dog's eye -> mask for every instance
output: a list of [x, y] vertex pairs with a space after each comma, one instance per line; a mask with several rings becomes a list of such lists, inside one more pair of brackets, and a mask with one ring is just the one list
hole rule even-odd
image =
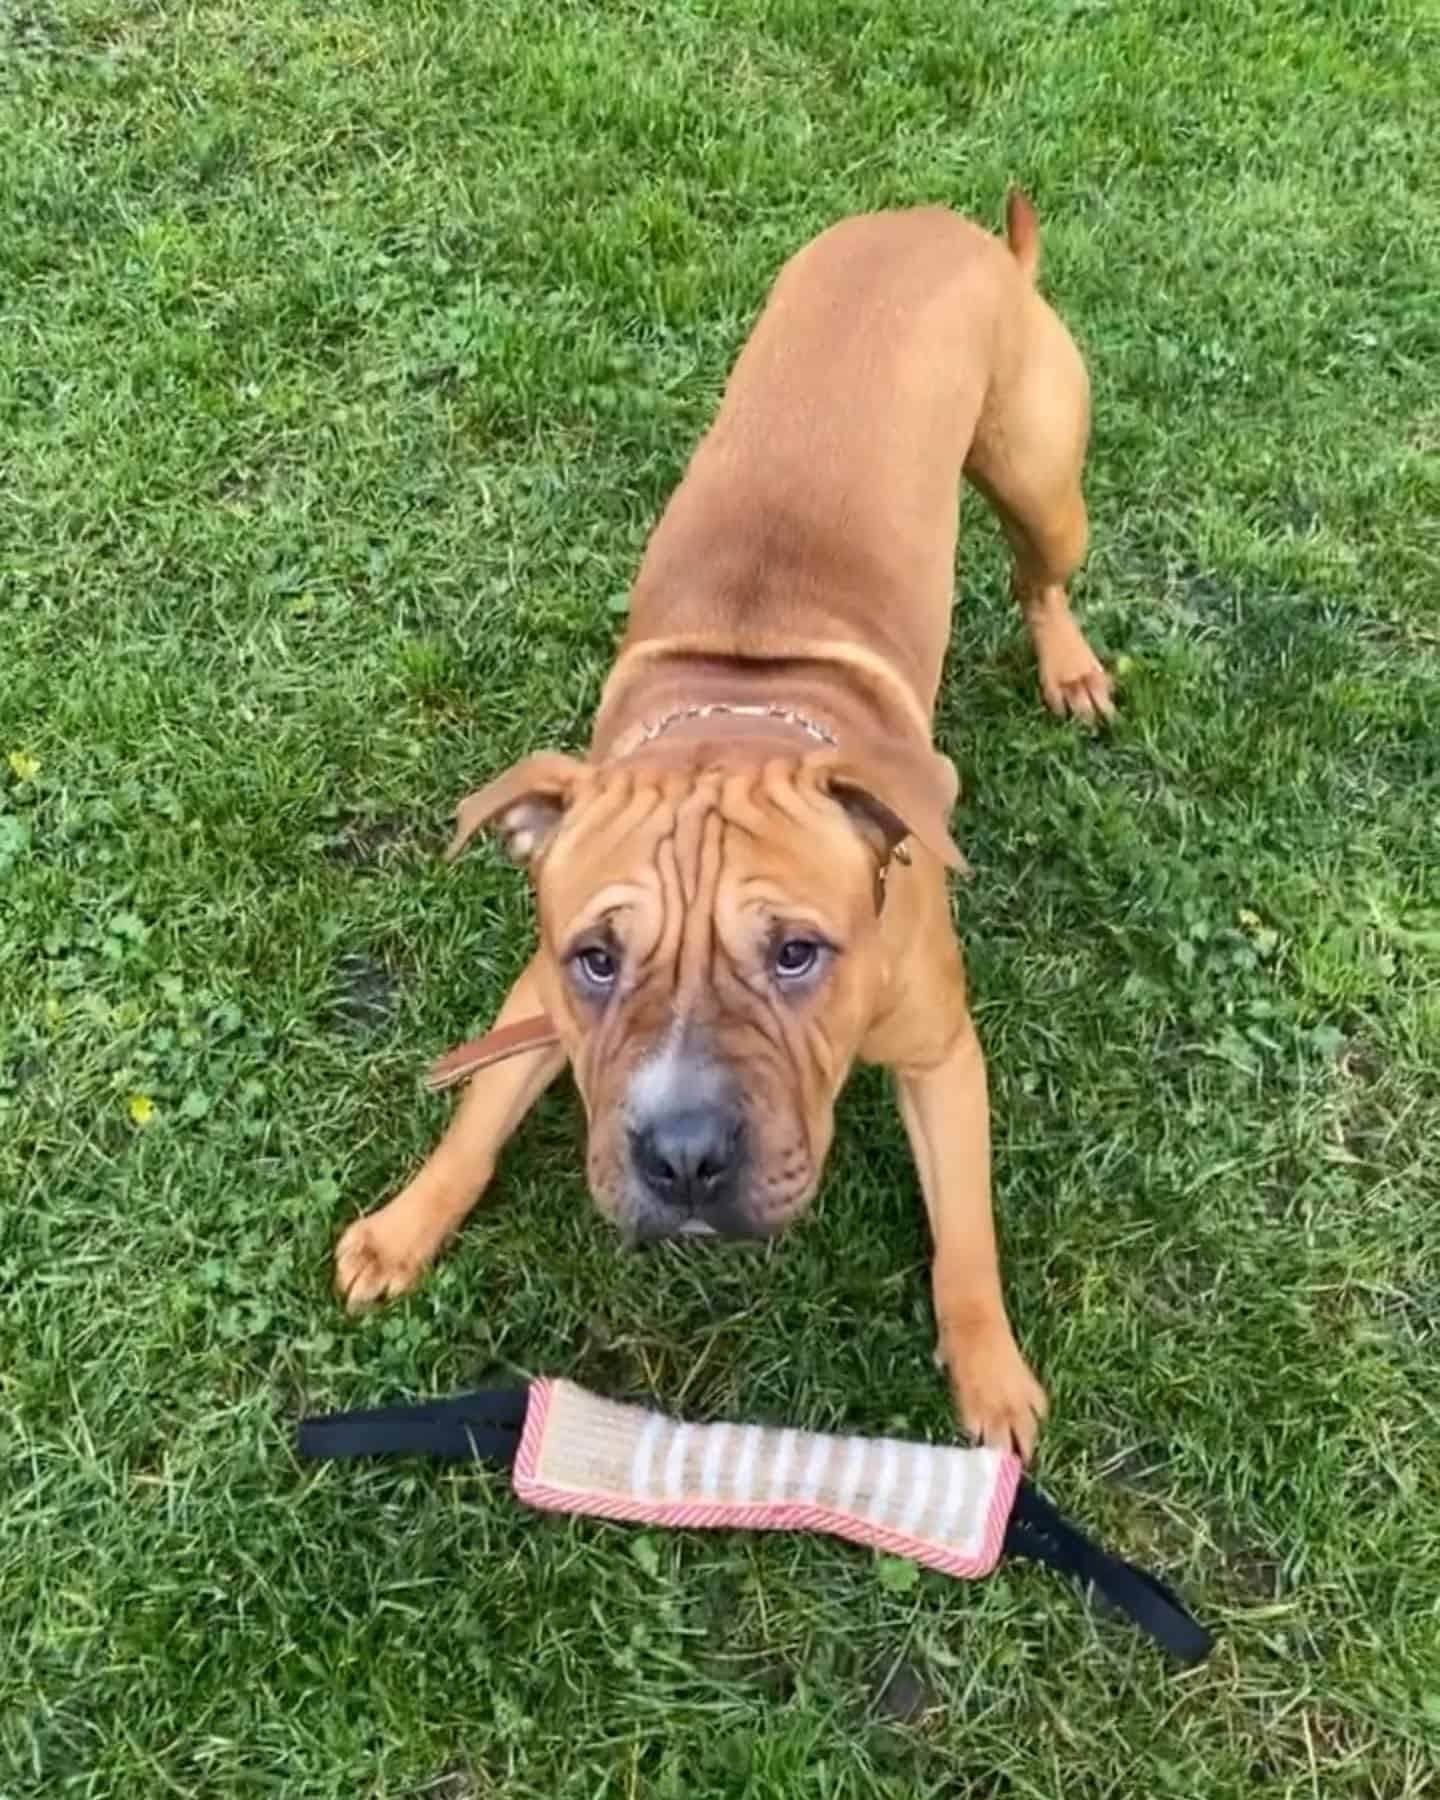
[[604, 945], [588, 945], [578, 951], [574, 959], [576, 966], [587, 983], [598, 989], [608, 988], [615, 982], [618, 972], [618, 959], [615, 953]]
[[774, 971], [781, 980], [795, 980], [808, 976], [815, 968], [821, 955], [821, 946], [815, 941], [802, 938], [790, 938], [781, 942], [774, 955]]

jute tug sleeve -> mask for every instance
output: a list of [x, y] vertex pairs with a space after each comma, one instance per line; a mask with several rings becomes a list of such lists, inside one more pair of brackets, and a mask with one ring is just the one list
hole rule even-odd
[[544, 1379], [525, 1389], [480, 1392], [447, 1400], [304, 1420], [299, 1427], [299, 1453], [310, 1459], [413, 1453], [510, 1465], [516, 1497], [539, 1510], [690, 1529], [804, 1530], [832, 1535], [960, 1577], [984, 1577], [1007, 1553], [1041, 1560], [1093, 1587], [1172, 1655], [1189, 1664], [1204, 1659], [1213, 1641], [1163, 1582], [1100, 1549], [1068, 1522], [1023, 1477], [1018, 1457], [998, 1451], [732, 1424], [697, 1425], [599, 1397], [566, 1380]]
[[512, 1480], [517, 1497], [539, 1509], [681, 1528], [792, 1529], [826, 1533], [905, 1557], [959, 1577], [987, 1574], [998, 1561], [1019, 1475], [1018, 1459], [1000, 1452], [843, 1437], [733, 1424], [690, 1425], [641, 1408], [601, 1399], [564, 1380], [535, 1383]]

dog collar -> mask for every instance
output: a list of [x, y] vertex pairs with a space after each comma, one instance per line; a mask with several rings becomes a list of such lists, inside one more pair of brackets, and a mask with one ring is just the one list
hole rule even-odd
[[[642, 724], [632, 744], [626, 746], [622, 754], [630, 754], [660, 737], [674, 725], [694, 719], [704, 719], [717, 715], [745, 718], [770, 718], [792, 726], [827, 748], [838, 748], [838, 739], [829, 726], [793, 708], [779, 704], [741, 704], [714, 702], [678, 708], [656, 719]], [[875, 901], [877, 915], [883, 908], [891, 858], [887, 858], [877, 871]], [[890, 853], [895, 861], [907, 866], [911, 860], [907, 843], [903, 841]]]
[[819, 743], [831, 748], [838, 748], [838, 739], [828, 726], [792, 708], [778, 704], [738, 704], [715, 702], [678, 708], [641, 726], [633, 744], [636, 749], [657, 739], [677, 724], [694, 719], [704, 719], [718, 715], [741, 718], [771, 718], [793, 726]]

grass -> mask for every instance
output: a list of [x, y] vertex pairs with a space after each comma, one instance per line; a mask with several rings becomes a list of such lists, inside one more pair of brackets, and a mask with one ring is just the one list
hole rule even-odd
[[[17, 0], [0, 19], [0, 422], [0, 1795], [573, 1797], [1421, 1795], [1440, 1767], [1440, 1251], [1440, 345], [1435, 13], [1420, 0], [1006, 4], [852, 0], [163, 4]], [[423, 1061], [484, 1020], [525, 955], [527, 898], [496, 858], [436, 866], [453, 799], [526, 748], [581, 743], [637, 555], [780, 260], [827, 221], [870, 205], [942, 198], [994, 221], [1010, 179], [1026, 183], [1046, 220], [1046, 284], [1088, 351], [1095, 378], [1094, 549], [1076, 597], [1099, 645], [1125, 666], [1125, 718], [1103, 742], [1054, 725], [1038, 707], [990, 522], [970, 507], [943, 737], [966, 776], [959, 831], [980, 878], [957, 897], [994, 1076], [999, 1200], [1015, 1319], [1056, 1403], [1039, 1470], [1049, 1491], [1118, 1547], [1169, 1572], [1223, 1636], [1208, 1666], [1181, 1674], [1042, 1571], [899, 1584], [866, 1555], [825, 1541], [663, 1536], [522, 1515], [496, 1478], [415, 1466], [301, 1471], [287, 1435], [299, 1411], [452, 1389], [488, 1370], [557, 1371], [708, 1415], [945, 1434], [948, 1404], [930, 1365], [923, 1219], [900, 1128], [879, 1078], [856, 1083], [818, 1216], [773, 1254], [623, 1256], [585, 1202], [571, 1098], [549, 1099], [504, 1167], [497, 1199], [415, 1298], [352, 1324], [327, 1289], [335, 1233], [403, 1179], [445, 1117], [415, 1084]]]

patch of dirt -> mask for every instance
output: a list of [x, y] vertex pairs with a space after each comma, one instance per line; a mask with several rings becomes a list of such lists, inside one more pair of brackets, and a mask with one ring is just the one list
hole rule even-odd
[[364, 821], [354, 821], [342, 827], [327, 847], [326, 853], [336, 862], [360, 872], [374, 872], [388, 867], [400, 859], [393, 853], [408, 835], [409, 821], [402, 817], [387, 817]]
[[914, 1664], [907, 1659], [903, 1658], [878, 1668], [872, 1677], [872, 1708], [876, 1717], [887, 1722], [901, 1724], [914, 1722], [935, 1705], [935, 1697], [927, 1681]]
[[379, 962], [361, 953], [350, 953], [340, 959], [336, 971], [335, 1015], [342, 1028], [353, 1035], [365, 1035], [384, 1026], [395, 1013], [399, 984], [394, 974]]
[[478, 1800], [481, 1791], [471, 1770], [459, 1763], [448, 1767], [423, 1783], [415, 1792], [415, 1800]]
[[1147, 1493], [1166, 1492], [1169, 1486], [1166, 1477], [1170, 1462], [1169, 1453], [1159, 1444], [1141, 1442], [1117, 1447], [1102, 1459], [1099, 1470], [1101, 1479], [1114, 1486]]

